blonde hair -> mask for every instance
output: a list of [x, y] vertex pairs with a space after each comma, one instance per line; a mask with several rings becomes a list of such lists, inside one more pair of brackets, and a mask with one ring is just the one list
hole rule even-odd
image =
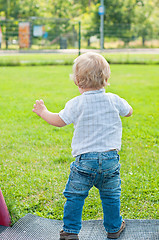
[[73, 71], [73, 79], [75, 83], [75, 84], [81, 88], [93, 88], [97, 89], [101, 88], [105, 86], [107, 81], [110, 76], [110, 68], [108, 63], [104, 57], [99, 54], [90, 52], [81, 55], [74, 60]]

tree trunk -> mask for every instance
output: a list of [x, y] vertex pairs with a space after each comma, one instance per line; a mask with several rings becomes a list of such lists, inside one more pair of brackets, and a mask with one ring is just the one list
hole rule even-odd
[[90, 38], [88, 38], [87, 42], [87, 46], [90, 47]]
[[145, 36], [142, 36], [142, 45], [145, 46]]

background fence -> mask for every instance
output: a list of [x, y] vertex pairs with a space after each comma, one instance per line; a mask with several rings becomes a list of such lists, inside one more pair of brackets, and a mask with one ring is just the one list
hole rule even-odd
[[[42, 49], [56, 49], [77, 48], [81, 46], [83, 48], [100, 48], [100, 28], [94, 29], [89, 26], [89, 28], [84, 27], [82, 24], [80, 26], [79, 22], [74, 22], [69, 19], [49, 18], [32, 17], [32, 18], [26, 20], [22, 19], [12, 20], [7, 20], [0, 21], [0, 38], [1, 48], [5, 49], [17, 49], [21, 48]], [[121, 24], [117, 24], [112, 26], [104, 26], [104, 47], [107, 48], [135, 47], [159, 47], [159, 36], [157, 28], [155, 31], [151, 29], [151, 25], [149, 28], [144, 28], [140, 31], [141, 26], [135, 25]]]

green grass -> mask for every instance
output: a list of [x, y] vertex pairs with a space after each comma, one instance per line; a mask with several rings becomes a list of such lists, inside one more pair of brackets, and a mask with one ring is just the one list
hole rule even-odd
[[[72, 65], [73, 61], [77, 56], [76, 54], [22, 54], [20, 55], [14, 55], [6, 56], [8, 55], [2, 56], [0, 58], [0, 66], [31, 66], [52, 65]], [[109, 63], [118, 64], [159, 64], [159, 55], [157, 54], [141, 54], [121, 53], [106, 53], [108, 54], [103, 54], [106, 59], [107, 59]]]
[[[13, 224], [26, 214], [30, 213], [44, 217], [56, 219], [62, 219], [65, 199], [62, 193], [64, 189], [69, 173], [69, 166], [73, 158], [71, 155], [71, 141], [73, 133], [73, 126], [70, 125], [60, 129], [49, 125], [32, 112], [33, 105], [36, 99], [42, 98], [50, 111], [58, 112], [64, 107], [66, 102], [73, 97], [79, 94], [77, 88], [69, 78], [72, 68], [71, 66], [49, 66], [39, 67], [1, 67], [0, 82], [0, 87], [1, 91], [0, 96], [0, 129], [1, 141], [0, 162], [1, 172], [0, 176], [1, 188], [11, 215]], [[158, 219], [158, 188], [159, 176], [157, 171], [158, 167], [159, 148], [158, 141], [159, 97], [158, 66], [154, 65], [111, 65], [111, 77], [110, 81], [111, 85], [107, 89], [108, 92], [116, 93], [127, 100], [132, 106], [134, 110], [133, 116], [129, 118], [122, 118], [123, 126], [123, 142], [120, 154], [122, 186], [121, 207], [121, 212], [124, 218], [131, 218]], [[102, 210], [100, 198], [97, 190], [94, 187], [86, 200], [83, 215], [84, 220], [102, 218]]]

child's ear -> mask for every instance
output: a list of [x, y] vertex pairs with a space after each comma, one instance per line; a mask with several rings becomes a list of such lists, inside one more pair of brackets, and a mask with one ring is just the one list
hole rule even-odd
[[75, 84], [78, 86], [79, 86], [79, 81], [77, 77], [76, 78]]
[[107, 79], [104, 79], [104, 87], [107, 86]]
[[104, 84], [105, 87], [110, 85], [110, 83], [108, 83], [108, 79], [104, 79], [106, 80], [104, 81], [105, 85]]

